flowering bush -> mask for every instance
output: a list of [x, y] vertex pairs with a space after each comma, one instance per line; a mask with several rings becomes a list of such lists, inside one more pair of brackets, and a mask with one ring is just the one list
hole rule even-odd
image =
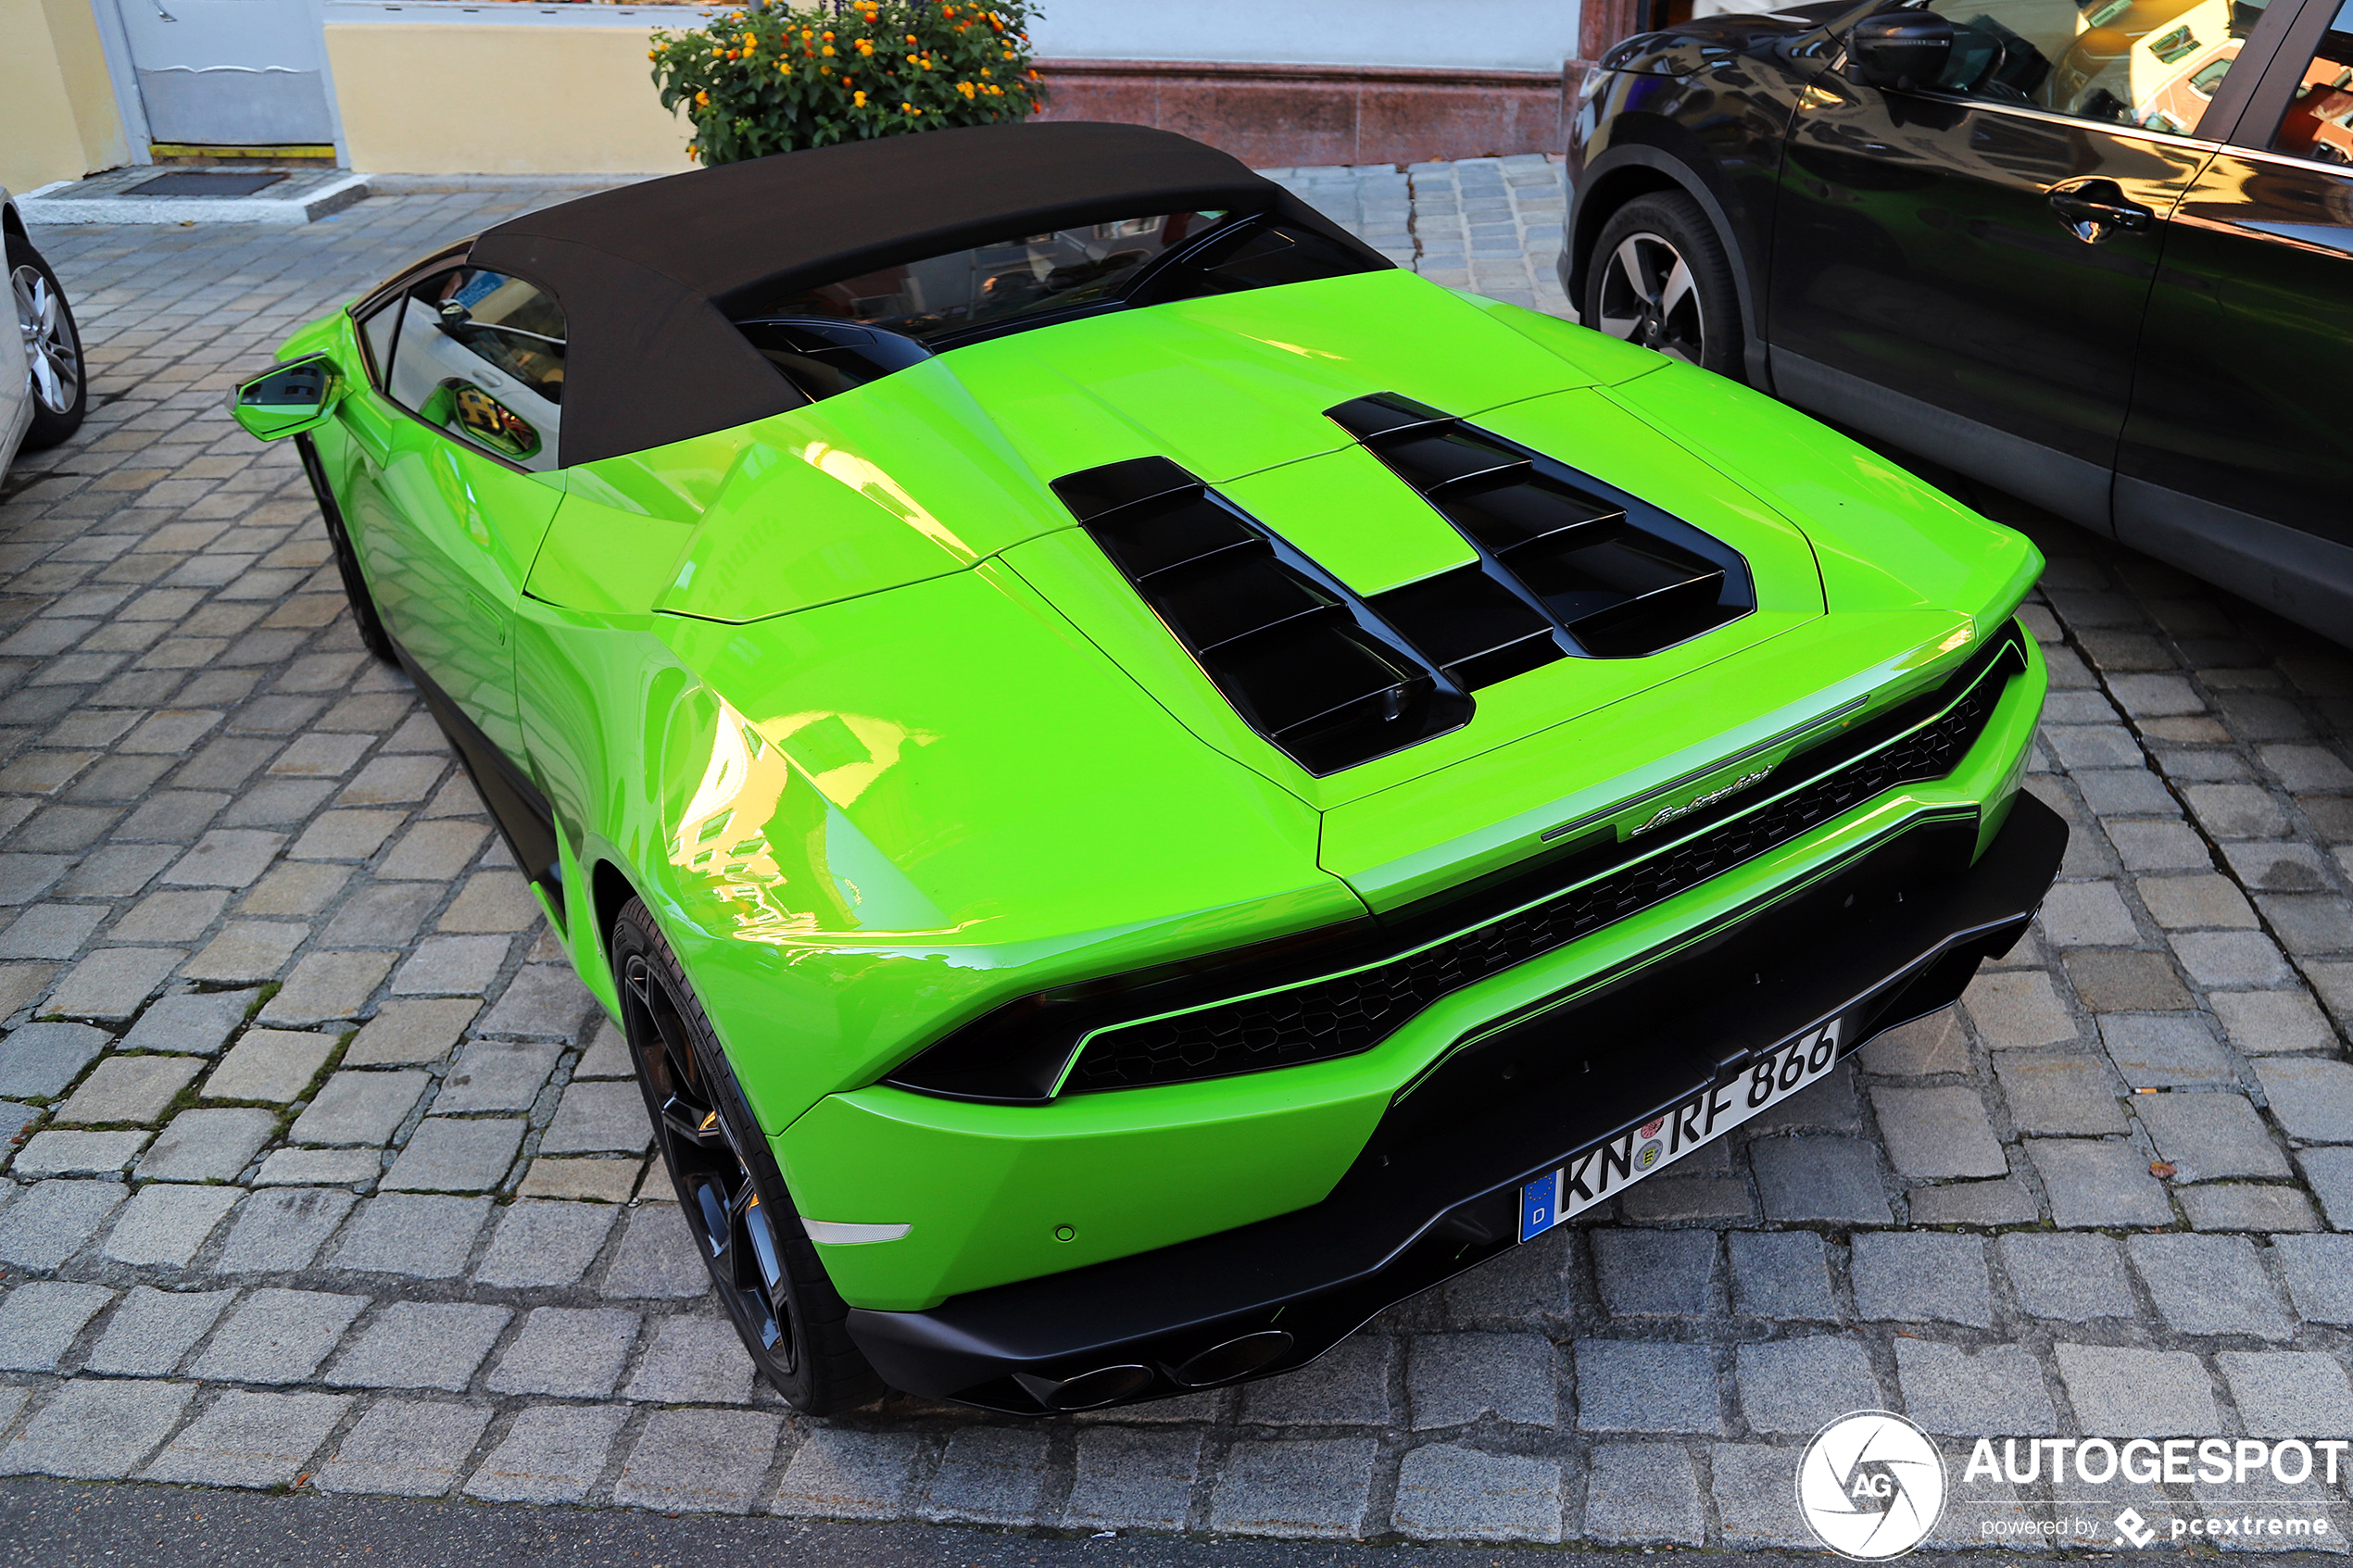
[[819, 0], [805, 10], [768, 5], [724, 14], [700, 30], [652, 33], [653, 75], [665, 107], [685, 107], [697, 131], [688, 156], [712, 165], [837, 143], [937, 128], [1021, 119], [1039, 106], [1044, 94], [1027, 38], [1028, 0], [998, 0], [988, 6], [927, 0], [853, 0], [831, 6]]

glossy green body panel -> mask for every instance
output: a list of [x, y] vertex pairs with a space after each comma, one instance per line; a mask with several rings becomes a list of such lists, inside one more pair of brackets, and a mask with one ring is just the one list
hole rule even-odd
[[[1069, 1097], [1046, 1109], [960, 1104], [880, 1086], [834, 1097], [774, 1140], [781, 1167], [807, 1210], [854, 1222], [914, 1224], [900, 1242], [822, 1248], [837, 1284], [853, 1302], [900, 1310], [924, 1309], [950, 1295], [1210, 1234], [1321, 1198], [1343, 1174], [1390, 1099], [1486, 1022], [1552, 997], [1574, 997], [1580, 980], [1668, 956], [1726, 918], [1754, 913], [1838, 858], [1926, 815], [1983, 810], [1996, 824], [2015, 789], [2048, 687], [2040, 654], [2013, 684], [1979, 742], [1950, 779], [1894, 791], [1774, 851], [1569, 947], [1445, 997], [1371, 1050], [1353, 1057], [1201, 1084]], [[1249, 1139], [1228, 1144], [1214, 1124], [1220, 1116], [1249, 1128]], [[1077, 1232], [1068, 1243], [1054, 1234], [1065, 1224]]]
[[[1378, 272], [1089, 318], [963, 347], [837, 397], [751, 424], [660, 608], [731, 622], [755, 620], [931, 577], [1075, 525], [1048, 485], [1063, 474], [1141, 456], [1163, 454], [1214, 483], [1351, 445], [1322, 410], [1373, 392], [1397, 391], [1453, 412], [1471, 413], [1567, 389], [1624, 383], [1655, 371], [1662, 360], [1506, 306], [1468, 300], [1402, 272]], [[667, 461], [670, 449], [587, 466]], [[1327, 505], [1315, 508], [1305, 528], [1342, 516]]]
[[612, 855], [661, 913], [762, 1117], [781, 1126], [825, 1094], [870, 1081], [923, 1037], [1026, 991], [1360, 916], [1362, 905], [1315, 863], [1315, 816], [1292, 797], [1199, 746], [1098, 659], [1016, 576], [991, 566], [745, 628], [663, 616], [634, 634], [534, 606], [519, 653], [524, 707], [546, 720], [532, 734], [532, 757], [562, 819], [604, 827]]
[[[601, 935], [619, 897], [645, 897], [691, 975], [806, 1215], [912, 1227], [900, 1241], [822, 1248], [849, 1302], [893, 1309], [1176, 1242], [1312, 1204], [1331, 1190], [1396, 1093], [1485, 1022], [1752, 912], [1919, 814], [1976, 811], [1991, 831], [2017, 785], [2045, 682], [2038, 658], [1952, 778], [1898, 791], [1584, 941], [1450, 996], [1361, 1056], [1231, 1078], [1016, 1106], [962, 1103], [882, 1085], [891, 1069], [963, 1023], [1018, 997], [1353, 921], [1543, 854], [1542, 831], [1580, 816], [1626, 833], [1639, 818], [1620, 804], [1669, 778], [1713, 786], [1727, 757], [1859, 697], [1852, 722], [1939, 680], [2009, 615], [2040, 564], [2030, 547], [1777, 404], [1596, 333], [1389, 271], [1100, 316], [967, 345], [835, 398], [734, 430], [546, 475], [480, 474], [433, 448], [453, 445], [358, 385], [316, 439], [372, 585], [400, 625], [436, 634], [418, 595], [439, 591], [505, 640], [443, 654], [429, 671], [454, 691], [508, 682], [499, 738], [553, 807], [561, 849], [560, 937], [592, 990], [615, 1004]], [[1416, 581], [1470, 558], [1453, 525], [1348, 440], [1324, 409], [1387, 390], [1463, 415], [1661, 506], [1741, 551], [1755, 577], [1756, 610], [1645, 659], [1561, 659], [1478, 691], [1468, 723], [1394, 755], [1314, 779], [1250, 729], [1051, 491], [1068, 471], [1157, 453], [1186, 465], [1362, 594]], [[296, 337], [362, 373], [348, 323], [339, 317]]]
[[1378, 459], [1359, 447], [1350, 448], [1276, 466], [1219, 485], [1220, 494], [1262, 521], [1280, 519], [1280, 535], [1361, 596], [1416, 582], [1473, 561], [1477, 556], [1469, 542], [1440, 512], [1403, 486]]

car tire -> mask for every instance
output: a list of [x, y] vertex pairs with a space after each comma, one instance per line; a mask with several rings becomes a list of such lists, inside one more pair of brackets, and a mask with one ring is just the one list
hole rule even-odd
[[758, 1370], [797, 1411], [820, 1417], [870, 1403], [887, 1389], [846, 1332], [847, 1308], [804, 1232], [761, 1127], [749, 1110], [729, 1062], [673, 952], [641, 899], [632, 898], [613, 922], [610, 950], [628, 1045], [684, 1217], [711, 1273], [714, 1288]]
[[48, 264], [24, 237], [11, 232], [6, 235], [5, 255], [16, 324], [25, 336], [28, 357], [32, 362], [32, 417], [21, 445], [27, 451], [56, 446], [71, 437], [82, 427], [87, 405], [87, 377], [78, 329], [64, 294]]
[[1586, 325], [1739, 381], [1745, 381], [1743, 325], [1732, 270], [1719, 235], [1694, 201], [1680, 193], [1652, 193], [1629, 201], [1606, 221], [1590, 255], [1581, 316]]
[[357, 632], [366, 650], [379, 660], [396, 665], [400, 662], [398, 650], [385, 628], [376, 608], [315, 445], [308, 433], [294, 437], [299, 458], [320, 508]]

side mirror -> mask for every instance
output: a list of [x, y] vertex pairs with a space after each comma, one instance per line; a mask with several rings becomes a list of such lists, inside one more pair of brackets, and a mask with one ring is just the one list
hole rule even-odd
[[249, 433], [263, 441], [274, 440], [317, 428], [330, 416], [343, 391], [343, 380], [328, 355], [315, 354], [274, 367], [271, 371], [239, 384], [232, 399], [232, 416]]
[[1927, 10], [1905, 9], [1874, 14], [1856, 24], [1847, 39], [1848, 76], [1864, 86], [1911, 91], [1932, 87], [1943, 76], [1954, 52], [1955, 30], [1950, 19]]

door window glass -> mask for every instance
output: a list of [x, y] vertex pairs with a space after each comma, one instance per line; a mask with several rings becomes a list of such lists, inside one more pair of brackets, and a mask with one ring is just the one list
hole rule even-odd
[[1951, 61], [1937, 83], [1940, 90], [1997, 102], [2012, 102], [2089, 120], [2185, 134], [2192, 132], [2264, 7], [2261, 0], [1931, 0], [1926, 7], [1952, 20], [1957, 35]]
[[2304, 73], [2271, 145], [2274, 151], [2320, 162], [2353, 166], [2353, 0], [2348, 0], [2333, 21]]
[[555, 468], [564, 374], [565, 322], [554, 297], [525, 280], [481, 269], [462, 268], [432, 278], [411, 289], [398, 304], [402, 322], [384, 388], [395, 401], [452, 434], [534, 470]]
[[359, 330], [371, 365], [379, 384], [385, 384], [393, 355], [394, 343], [401, 315], [398, 300], [379, 307], [360, 320]]

